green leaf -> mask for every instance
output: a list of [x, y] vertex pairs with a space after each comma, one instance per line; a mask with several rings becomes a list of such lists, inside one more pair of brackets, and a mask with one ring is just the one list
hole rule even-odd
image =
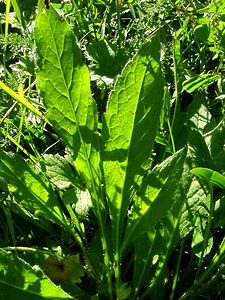
[[56, 131], [62, 136], [73, 152], [76, 169], [85, 181], [94, 201], [95, 208], [100, 197], [100, 178], [98, 134], [97, 128], [98, 120], [96, 105], [92, 98], [92, 94], [90, 88], [90, 81], [88, 69], [82, 62], [81, 54], [72, 31], [66, 21], [60, 17], [52, 5], [49, 9], [45, 9], [43, 1], [39, 1], [38, 16], [36, 21], [35, 36], [39, 58], [38, 82], [44, 99], [44, 103], [47, 109], [47, 118], [51, 123]]
[[[128, 217], [128, 222], [123, 244], [122, 246], [123, 252], [129, 244], [131, 242], [154, 227], [161, 218], [163, 218], [178, 200], [178, 194], [177, 192], [180, 188], [180, 181], [184, 162], [186, 155], [186, 150], [185, 149], [176, 153], [167, 159], [161, 164], [155, 167], [149, 175], [144, 179], [143, 184], [132, 208], [131, 212]], [[180, 198], [179, 202], [183, 205], [184, 202]]]
[[184, 90], [185, 90], [189, 93], [191, 93], [195, 91], [200, 88], [204, 89], [205, 88], [212, 84], [219, 79], [219, 77], [218, 75], [206, 74], [200, 74], [202, 75], [195, 76], [191, 78], [184, 81], [183, 86]]
[[199, 177], [204, 179], [210, 183], [224, 189], [225, 187], [225, 177], [221, 174], [217, 172], [207, 168], [203, 168], [199, 167], [191, 170], [191, 173]]
[[151, 230], [134, 240], [134, 271], [133, 286], [133, 290], [135, 298], [137, 298], [137, 294], [138, 294], [143, 284], [145, 283], [148, 285], [150, 279], [153, 275], [155, 270], [156, 263], [158, 260], [158, 256], [153, 254], [153, 248], [155, 244], [156, 238], [156, 232], [155, 228], [152, 228]]
[[182, 84], [184, 80], [183, 62], [181, 54], [181, 51], [180, 42], [178, 38], [175, 38], [173, 41], [173, 51], [174, 69], [174, 73], [175, 87], [176, 97], [180, 97], [179, 96], [182, 90]]
[[97, 41], [93, 41], [88, 47], [88, 53], [96, 63], [92, 68], [96, 74], [100, 75], [101, 76], [106, 76], [110, 78], [114, 77], [121, 72], [122, 67], [126, 61], [127, 59], [122, 49], [119, 50], [117, 45], [110, 43], [105, 40], [99, 40]]
[[83, 218], [87, 216], [88, 212], [92, 206], [92, 204], [89, 192], [86, 189], [85, 191], [73, 188], [68, 190], [63, 194], [62, 199], [65, 205], [71, 204], [72, 202], [72, 207], [73, 207], [77, 215], [81, 218]]
[[[197, 218], [194, 228], [193, 237], [191, 245], [192, 249], [196, 256], [201, 257], [202, 252], [203, 250], [205, 239], [205, 231], [207, 219], [207, 217], [205, 217], [201, 216]], [[207, 242], [206, 247], [204, 251], [203, 257], [205, 257], [211, 251], [213, 243], [213, 239], [210, 231], [209, 236]]]
[[[207, 218], [210, 207], [210, 192], [206, 184], [201, 183], [198, 178], [192, 178], [190, 186], [186, 193], [185, 205], [181, 216], [179, 228], [179, 238], [183, 238], [189, 234], [196, 226], [202, 226], [201, 231], [205, 229]], [[187, 181], [190, 176], [193, 177], [190, 173], [190, 165], [186, 171], [186, 175]], [[199, 222], [200, 218], [202, 221], [202, 223]]]
[[59, 224], [66, 224], [66, 218], [61, 209], [53, 191], [49, 183], [46, 179], [43, 174], [28, 161], [26, 161], [20, 156], [15, 154], [3, 152], [0, 148], [0, 175], [8, 184], [8, 189], [23, 206], [30, 211], [34, 213], [40, 215], [44, 215], [48, 219], [53, 221]]
[[[191, 115], [189, 121], [188, 119], [188, 124], [191, 129], [194, 128], [199, 131], [202, 135], [208, 132], [209, 131], [213, 130], [216, 124], [209, 111], [205, 105], [201, 104], [197, 111], [196, 111], [192, 117]], [[203, 98], [202, 101], [204, 101]]]
[[55, 286], [46, 275], [44, 275], [41, 269], [37, 266], [32, 267], [27, 263], [23, 260], [9, 252], [0, 249], [0, 284], [1, 292], [0, 299], [15, 299], [15, 295], [17, 300], [28, 299], [32, 299], [36, 300], [47, 299], [51, 300], [62, 299], [74, 299], [63, 291], [60, 287]]
[[47, 176], [51, 179], [49, 180], [60, 189], [65, 189], [71, 186], [72, 185], [79, 185], [80, 183], [78, 177], [77, 175], [76, 177], [75, 171], [70, 165], [66, 159], [58, 154], [54, 155], [50, 154], [46, 154], [43, 156], [44, 158]]
[[102, 130], [102, 155], [105, 183], [107, 196], [109, 200], [110, 212], [113, 224], [113, 228], [117, 231], [117, 238], [121, 233], [127, 208], [133, 193], [133, 186], [137, 189], [149, 165], [151, 153], [157, 130], [162, 104], [164, 83], [161, 72], [160, 63], [160, 45], [158, 37], [154, 37], [151, 42], [147, 42], [132, 61], [128, 63], [116, 83], [115, 88], [111, 94], [108, 105], [107, 112], [104, 116]]
[[204, 8], [198, 10], [197, 13], [201, 14], [210, 13], [216, 13], [214, 12], [218, 13], [224, 10], [225, 6], [225, 2], [223, 0], [220, 0], [216, 1], [211, 1], [213, 2]]

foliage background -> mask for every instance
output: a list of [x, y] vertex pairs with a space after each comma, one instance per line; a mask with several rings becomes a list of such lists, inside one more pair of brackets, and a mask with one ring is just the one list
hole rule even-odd
[[[111, 235], [110, 207], [100, 202], [101, 208], [97, 208], [97, 196], [94, 201], [90, 187], [91, 198], [85, 187], [89, 185], [74, 167], [74, 158], [66, 138], [40, 116], [36, 115], [15, 99], [2, 88], [0, 92], [1, 142], [0, 203], [0, 219], [1, 271], [3, 275], [0, 279], [2, 290], [0, 300], [10, 293], [7, 287], [13, 283], [10, 273], [35, 283], [43, 280], [47, 287], [43, 295], [40, 290], [36, 297], [69, 297], [64, 291], [79, 299], [113, 297], [120, 299], [166, 299], [167, 295], [172, 299], [205, 299], [224, 299], [224, 190], [225, 153], [224, 148], [224, 78], [225, 6], [223, 1], [154, 1], [77, 1], [50, 1], [52, 5], [67, 22], [75, 37], [90, 75], [91, 92], [98, 109], [98, 124], [92, 125], [101, 133], [102, 116], [107, 111], [108, 99], [113, 99], [113, 91], [123, 68], [126, 75], [127, 64], [152, 37], [155, 33], [159, 34], [161, 55], [160, 62], [165, 83], [162, 109], [159, 118], [159, 124], [151, 153], [150, 180], [157, 186], [157, 178], [163, 181], [168, 178], [165, 190], [156, 200], [169, 199], [159, 210], [167, 212], [165, 219], [162, 213], [151, 228], [149, 221], [141, 221], [136, 233], [148, 227], [148, 232], [133, 240], [130, 247], [124, 231], [125, 239], [118, 251], [125, 252], [121, 261], [121, 274], [113, 274], [114, 266], [118, 261], [109, 250], [114, 249], [111, 241], [106, 239], [108, 246], [108, 264], [103, 258], [101, 239]], [[40, 58], [37, 53], [34, 31], [37, 14], [37, 1], [0, 1], [1, 24], [0, 49], [0, 81], [27, 100], [44, 115], [49, 108], [43, 95], [43, 86], [37, 82], [38, 63]], [[32, 208], [25, 201], [19, 202], [20, 193], [9, 188], [29, 183], [30, 177], [20, 177], [18, 170], [32, 174], [36, 185], [30, 187], [24, 196], [38, 199], [48, 191], [52, 196], [50, 205]], [[137, 195], [137, 206], [130, 206], [129, 209], [147, 211], [146, 215], [154, 219], [150, 208], [143, 208]], [[25, 283], [22, 288], [14, 287], [18, 297], [31, 297]], [[179, 203], [171, 207], [171, 201], [185, 199], [184, 209], [177, 215]], [[208, 168], [205, 174], [201, 168], [196, 175], [203, 177], [206, 181], [191, 175], [190, 170], [196, 167]], [[127, 227], [136, 218], [134, 213], [130, 218], [128, 213], [125, 218]], [[6, 161], [14, 170], [12, 175], [6, 168]], [[91, 260], [94, 270], [88, 268], [87, 257]], [[5, 267], [12, 268], [15, 263], [15, 270], [4, 273]], [[52, 282], [60, 285], [62, 289], [54, 289]], [[184, 147], [188, 147], [188, 153], [184, 161]], [[58, 201], [65, 206], [62, 210], [57, 208]], [[209, 170], [216, 171], [215, 180]], [[70, 221], [67, 225], [62, 221], [65, 217]], [[148, 257], [147, 262], [141, 263], [143, 257]], [[153, 197], [151, 187], [146, 191]], [[185, 191], [177, 193], [181, 186]], [[148, 184], [143, 183], [142, 192]], [[179, 186], [174, 185], [179, 177]], [[110, 294], [110, 279], [113, 287]], [[78, 229], [73, 232], [73, 225]], [[18, 174], [17, 182], [14, 174]], [[51, 281], [41, 271], [50, 277]], [[26, 278], [26, 271], [30, 277]]]

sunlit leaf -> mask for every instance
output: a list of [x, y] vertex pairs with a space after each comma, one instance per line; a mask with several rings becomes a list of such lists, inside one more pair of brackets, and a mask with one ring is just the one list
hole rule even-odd
[[98, 118], [96, 105], [92, 97], [90, 86], [90, 77], [87, 67], [83, 64], [80, 51], [72, 31], [66, 21], [60, 17], [53, 6], [45, 10], [44, 3], [39, 0], [38, 16], [36, 22], [35, 35], [39, 60], [38, 81], [39, 86], [44, 99], [44, 103], [47, 109], [47, 118], [58, 132], [64, 139], [71, 149], [74, 157], [76, 169], [85, 181], [87, 186], [91, 193], [94, 206], [97, 211], [97, 202], [100, 201], [100, 179], [98, 135]]
[[208, 182], [212, 184], [221, 188], [225, 188], [225, 177], [221, 174], [217, 172], [207, 168], [203, 168], [199, 167], [191, 170], [191, 173], [197, 176], [198, 177], [205, 179]]
[[160, 65], [160, 46], [158, 37], [154, 37], [151, 42], [147, 42], [131, 62], [127, 64], [121, 75], [117, 80], [115, 88], [112, 92], [109, 101], [106, 114], [104, 116], [102, 130], [102, 154], [104, 174], [107, 196], [109, 200], [110, 212], [113, 224], [113, 228], [117, 231], [117, 239], [120, 234], [122, 229], [127, 208], [133, 192], [133, 187], [138, 188], [145, 173], [149, 165], [151, 153], [157, 130], [162, 105], [163, 93], [163, 80]]
[[47, 276], [43, 274], [42, 270], [37, 266], [32, 267], [28, 263], [9, 252], [0, 249], [0, 286], [1, 290], [0, 299], [13, 299], [13, 295], [17, 300], [28, 299], [40, 300], [43, 299], [49, 300], [64, 299], [75, 299], [66, 293], [60, 288], [54, 285]]
[[191, 93], [201, 88], [203, 89], [207, 87], [212, 84], [219, 79], [219, 77], [218, 75], [206, 74], [200, 74], [202, 75], [195, 76], [191, 78], [184, 81], [183, 84], [183, 88], [189, 93]]

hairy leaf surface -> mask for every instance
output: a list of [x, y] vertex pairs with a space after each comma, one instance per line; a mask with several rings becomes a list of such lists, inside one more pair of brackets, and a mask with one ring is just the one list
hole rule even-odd
[[111, 216], [114, 228], [121, 232], [123, 223], [123, 219], [132, 195], [132, 188], [137, 189], [145, 172], [149, 165], [152, 148], [155, 138], [162, 104], [163, 94], [163, 80], [160, 65], [160, 46], [158, 38], [154, 37], [151, 42], [148, 42], [139, 52], [130, 63], [127, 64], [116, 84], [115, 88], [110, 96], [106, 114], [103, 119], [102, 138], [102, 155], [107, 197], [108, 195]]
[[73, 152], [76, 168], [84, 179], [94, 199], [97, 199], [100, 187], [100, 176], [98, 142], [97, 121], [97, 110], [91, 94], [89, 73], [87, 67], [83, 64], [80, 51], [78, 47], [74, 36], [68, 24], [58, 14], [52, 6], [47, 10], [44, 9], [44, 5], [40, 0], [36, 26], [35, 35], [38, 52], [40, 58], [39, 61], [40, 67], [38, 73], [38, 82], [44, 99], [44, 103], [47, 109], [47, 117], [53, 126], [64, 139], [70, 147]]

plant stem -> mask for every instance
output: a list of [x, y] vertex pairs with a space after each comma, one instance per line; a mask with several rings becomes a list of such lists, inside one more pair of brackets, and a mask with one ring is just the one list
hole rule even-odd
[[8, 34], [9, 20], [10, 5], [10, 0], [7, 0], [6, 3], [6, 14], [5, 19], [6, 17], [5, 28], [5, 39], [7, 39]]
[[121, 12], [122, 0], [116, 0], [117, 17], [117, 27], [118, 31], [119, 43], [119, 48], [121, 48], [122, 44], [122, 34], [121, 19]]
[[178, 257], [177, 265], [176, 268], [173, 282], [172, 289], [169, 300], [173, 300], [174, 298], [175, 291], [179, 276], [180, 265], [181, 263], [181, 258], [183, 253], [184, 245], [184, 240], [182, 240], [180, 249]]
[[16, 100], [26, 107], [35, 114], [39, 116], [41, 118], [46, 122], [49, 123], [48, 121], [40, 111], [30, 103], [24, 98], [22, 97], [11, 89], [1, 81], [0, 82], [0, 89], [4, 90], [7, 93]]

